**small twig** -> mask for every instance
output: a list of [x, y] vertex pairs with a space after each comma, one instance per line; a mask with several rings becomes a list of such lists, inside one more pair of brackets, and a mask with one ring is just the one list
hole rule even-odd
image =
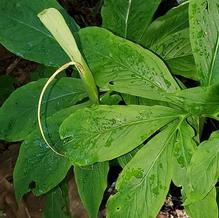
[[21, 60], [21, 58], [17, 58], [7, 67], [6, 72], [7, 76], [8, 75], [14, 70], [17, 65]]

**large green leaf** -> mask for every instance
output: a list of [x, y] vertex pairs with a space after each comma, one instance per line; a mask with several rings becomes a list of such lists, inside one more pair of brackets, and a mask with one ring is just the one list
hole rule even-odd
[[187, 204], [194, 201], [203, 199], [215, 185], [217, 183], [219, 175], [219, 171], [218, 167], [219, 163], [219, 132], [214, 132], [211, 136], [209, 140], [203, 142], [199, 145], [197, 150], [194, 154], [191, 160], [191, 162], [188, 169], [188, 177], [189, 183], [187, 188], [186, 191], [185, 189], [187, 198], [186, 203]]
[[167, 101], [173, 101], [162, 95], [168, 92], [173, 92], [180, 89], [172, 77], [168, 69], [160, 58], [148, 50], [143, 48], [142, 47], [127, 40], [114, 35], [105, 29], [94, 27], [92, 28], [85, 28], [80, 31], [80, 37], [84, 54], [93, 73], [98, 86], [103, 89], [109, 89], [128, 94], [149, 98]]
[[111, 0], [104, 0], [104, 4], [102, 9], [103, 27], [107, 28], [116, 34], [122, 37], [138, 42], [142, 39], [149, 24], [152, 22], [153, 16], [159, 5], [161, 0], [118, 0], [117, 1]]
[[218, 206], [216, 200], [216, 191], [214, 187], [213, 190], [209, 192], [205, 198], [192, 204], [185, 206], [186, 211], [190, 218], [218, 218]]
[[102, 105], [100, 106], [94, 106], [77, 111], [64, 121], [60, 128], [60, 132], [61, 138], [67, 142], [64, 144], [65, 154], [74, 163], [80, 165], [88, 165], [93, 163], [112, 159], [122, 155], [132, 150], [146, 140], [152, 134], [163, 126], [177, 118], [181, 112], [167, 107], [157, 106], [150, 107], [144, 106], [106, 106]]
[[[32, 183], [30, 182], [35, 182], [35, 187], [32, 187], [33, 191], [36, 195], [40, 195], [47, 192], [53, 188], [60, 183], [65, 176], [68, 170], [71, 166], [71, 163], [65, 158], [55, 153], [47, 146], [45, 142], [42, 138], [38, 130], [36, 130], [30, 134], [22, 144], [20, 150], [18, 160], [17, 160], [14, 172], [14, 185], [17, 198], [19, 199], [32, 188], [28, 186]], [[47, 121], [47, 125], [46, 136], [49, 142], [56, 150], [60, 150], [62, 146], [62, 143], [59, 137], [58, 131], [59, 127], [63, 120], [76, 110], [88, 104], [77, 105], [60, 111], [49, 117]]]
[[74, 168], [74, 173], [76, 182], [80, 197], [84, 205], [88, 212], [90, 218], [97, 218], [98, 216], [99, 208], [102, 201], [103, 196], [104, 192], [107, 187], [107, 177], [109, 169], [109, 163], [107, 162], [103, 162], [101, 163], [97, 163], [93, 165], [84, 167], [80, 167], [76, 166]]
[[[18, 141], [22, 140], [36, 127], [37, 119], [37, 107], [40, 93], [44, 85], [45, 85], [46, 79], [42, 79], [35, 82], [29, 83], [13, 92], [0, 109], [0, 121], [1, 125], [0, 132], [0, 138], [9, 141]], [[53, 113], [59, 110], [67, 107], [73, 105], [87, 96], [86, 92], [82, 83], [80, 79], [66, 78], [62, 78], [62, 79], [54, 81], [46, 93], [42, 105], [42, 112], [44, 115], [49, 116]]]
[[144, 37], [141, 41], [141, 43], [144, 47], [149, 48], [154, 52], [159, 55], [165, 60], [169, 67], [172, 73], [177, 74], [194, 79], [197, 79], [196, 73], [196, 69], [192, 53], [189, 35], [189, 31], [188, 6], [188, 2], [179, 6], [173, 8], [164, 15], [160, 17], [151, 23], [146, 32]]
[[188, 168], [189, 164], [197, 146], [196, 145], [195, 140], [194, 142], [195, 133], [192, 127], [184, 120], [178, 127], [177, 131], [176, 132], [176, 139], [174, 147], [174, 153], [173, 151], [175, 161], [174, 168], [173, 180], [174, 182], [177, 186], [181, 186], [185, 184], [186, 182], [186, 172]]
[[190, 32], [191, 42], [196, 63], [197, 67], [197, 72], [203, 85], [206, 86], [210, 85], [219, 81], [218, 71], [219, 61], [218, 47], [219, 43], [219, 0], [190, 0], [189, 6], [190, 22]]
[[138, 152], [130, 162], [125, 167], [117, 180], [116, 187], [117, 193], [110, 198], [107, 205], [107, 217], [110, 218], [143, 218], [156, 217], [165, 200], [171, 180], [173, 165], [172, 156], [178, 122], [174, 122], [164, 130], [158, 134], [152, 139], [142, 148]]
[[67, 206], [65, 200], [64, 196], [63, 198], [63, 193], [60, 187], [58, 186], [49, 192], [46, 196], [46, 198], [44, 206], [43, 214], [43, 218], [67, 218], [69, 217], [66, 211], [67, 210]]
[[4, 45], [7, 49], [16, 54], [26, 59], [41, 63], [46, 65], [57, 66], [61, 65], [69, 61], [69, 59], [62, 49], [55, 40], [54, 38], [41, 23], [37, 16], [37, 14], [46, 8], [50, 8], [52, 7], [62, 11], [66, 18], [73, 31], [77, 31], [77, 27], [73, 20], [67, 15], [59, 4], [54, 0], [31, 0], [33, 1], [25, 0], [1, 0], [0, 9], [1, 18], [0, 21], [0, 43]]

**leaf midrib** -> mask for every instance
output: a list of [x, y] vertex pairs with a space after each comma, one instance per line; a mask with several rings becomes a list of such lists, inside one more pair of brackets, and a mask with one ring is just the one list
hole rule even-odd
[[[136, 125], [137, 124], [149, 122], [158, 120], [163, 119], [172, 118], [174, 119], [167, 122], [171, 122], [175, 119], [173, 118], [177, 119], [180, 115], [174, 115], [176, 116], [171, 115], [173, 116], [157, 117], [159, 118], [146, 119], [148, 120], [144, 119], [139, 121], [134, 121], [127, 123], [124, 124], [113, 128], [108, 129], [104, 131], [98, 132], [91, 132], [93, 133], [89, 138], [93, 137], [97, 138], [100, 137], [100, 136], [112, 131], [115, 130], [122, 128], [124, 128], [128, 126]], [[62, 134], [62, 139], [64, 139], [68, 137], [71, 137], [71, 135], [67, 136], [64, 136], [64, 138]], [[66, 143], [67, 144], [72, 142], [76, 139], [75, 138], [71, 140]]]

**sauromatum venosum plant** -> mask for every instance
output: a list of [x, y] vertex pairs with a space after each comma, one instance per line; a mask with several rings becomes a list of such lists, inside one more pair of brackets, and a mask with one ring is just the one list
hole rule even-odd
[[[81, 29], [55, 0], [0, 0], [0, 42], [11, 51], [24, 58], [49, 66], [59, 69], [49, 80], [45, 78], [30, 83], [13, 92], [0, 109], [0, 139], [8, 141], [23, 141], [14, 172], [14, 183], [17, 200], [21, 199], [25, 193], [32, 191], [37, 196], [49, 192], [46, 204], [48, 208], [53, 201], [59, 202], [52, 213], [61, 218], [62, 194], [59, 184], [72, 166], [81, 199], [91, 218], [96, 218], [107, 184], [107, 175], [111, 164], [119, 164], [123, 169], [116, 182], [115, 193], [108, 200], [106, 207], [107, 218], [155, 218], [164, 202], [171, 182], [182, 189], [182, 198], [185, 209], [191, 218], [218, 218], [215, 186], [219, 175], [219, 132], [213, 132], [207, 141], [200, 142], [206, 119], [219, 120], [219, 0], [195, 0], [185, 1], [159, 17], [154, 16], [162, 0], [105, 0], [102, 9], [102, 27], [88, 27]], [[56, 79], [54, 76], [70, 65], [75, 65], [74, 78], [63, 77]], [[196, 81], [196, 88], [184, 83], [186, 77]], [[45, 217], [50, 217], [50, 211], [47, 207], [44, 213]]]

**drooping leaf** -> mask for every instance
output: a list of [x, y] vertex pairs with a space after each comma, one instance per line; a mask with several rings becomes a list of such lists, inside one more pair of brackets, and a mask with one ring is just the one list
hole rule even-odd
[[125, 217], [130, 218], [135, 218], [156, 217], [165, 200], [169, 187], [171, 181], [173, 161], [172, 160], [172, 156], [175, 138], [175, 134], [178, 122], [174, 122], [164, 130], [158, 134], [139, 150], [132, 160], [125, 166], [116, 183], [116, 187], [117, 193], [110, 198], [107, 205], [107, 218], [123, 218]]
[[170, 69], [172, 73], [176, 74], [181, 75], [188, 78], [197, 79], [196, 70], [194, 59], [192, 53], [189, 35], [189, 31], [188, 6], [188, 2], [181, 5], [173, 8], [164, 15], [158, 18], [150, 24], [145, 34], [144, 38], [140, 42], [144, 47], [149, 48], [154, 52], [162, 57], [166, 62]]
[[187, 170], [193, 154], [194, 154], [196, 148], [196, 144], [194, 140], [195, 134], [193, 128], [184, 120], [178, 127], [177, 131], [176, 132], [176, 139], [173, 152], [175, 161], [174, 168], [173, 180], [175, 184], [175, 185], [180, 186], [184, 185], [186, 183], [185, 178], [186, 180], [186, 172]]
[[101, 28], [94, 27], [92, 28], [85, 28], [80, 31], [80, 37], [83, 50], [88, 63], [93, 73], [98, 86], [103, 89], [109, 89], [123, 93], [149, 98], [173, 102], [172, 99], [168, 99], [168, 97], [164, 97], [165, 93], [172, 92], [180, 89], [171, 75], [168, 69], [160, 58], [148, 50], [143, 48], [138, 45], [114, 35], [108, 31]]
[[153, 16], [159, 5], [161, 0], [119, 0], [115, 1], [111, 0], [104, 0], [104, 4], [102, 9], [103, 27], [108, 29], [120, 36], [137, 42], [141, 40], [145, 33], [147, 29], [149, 24], [152, 22]]
[[219, 61], [218, 47], [219, 43], [219, 4], [218, 0], [190, 0], [189, 6], [190, 28], [190, 32], [191, 42], [197, 68], [197, 72], [200, 79], [202, 85], [206, 86], [210, 85], [219, 81], [218, 71]]
[[[46, 79], [42, 79], [35, 82], [32, 82], [20, 88], [13, 92], [0, 109], [0, 121], [1, 125], [0, 132], [0, 138], [9, 141], [19, 141], [24, 139], [35, 128], [37, 121], [37, 107], [40, 93], [44, 85], [45, 85]], [[63, 78], [59, 80], [55, 80], [49, 88], [45, 95], [42, 105], [42, 114], [48, 117], [55, 112], [59, 110], [73, 105], [87, 96], [86, 92], [81, 81], [82, 80], [70, 78]]]
[[191, 160], [191, 162], [188, 169], [188, 177], [189, 183], [187, 189], [185, 189], [186, 194], [187, 198], [186, 200], [186, 204], [189, 204], [196, 201], [201, 200], [206, 197], [206, 196], [215, 185], [217, 183], [219, 175], [219, 171], [218, 167], [219, 161], [219, 132], [214, 132], [211, 136], [209, 140], [202, 142], [198, 147]]
[[55, 40], [54, 38], [41, 23], [37, 16], [37, 14], [46, 8], [50, 8], [52, 7], [62, 11], [63, 15], [67, 18], [70, 26], [73, 31], [77, 31], [78, 28], [72, 18], [67, 15], [59, 4], [54, 0], [31, 0], [33, 1], [25, 0], [13, 0], [9, 1], [5, 0], [1, 0], [0, 9], [1, 18], [0, 21], [0, 43], [4, 45], [7, 49], [16, 54], [26, 59], [30, 60], [47, 65], [52, 66], [58, 66], [70, 61], [69, 59], [62, 49]]
[[151, 135], [163, 126], [177, 118], [181, 112], [167, 107], [157, 106], [150, 107], [144, 106], [107, 106], [102, 105], [98, 106], [94, 106], [77, 111], [66, 119], [62, 124], [60, 128], [60, 137], [66, 141], [64, 145], [65, 155], [74, 163], [78, 165], [87, 165], [103, 161], [110, 160], [129, 152], [142, 143]]
[[190, 218], [218, 218], [218, 206], [216, 200], [216, 192], [214, 187], [212, 190], [212, 191], [209, 192], [205, 198], [192, 204], [185, 206], [186, 211]]
[[45, 205], [44, 204], [43, 214], [43, 218], [67, 218], [69, 217], [67, 213], [66, 212], [67, 208], [65, 200], [63, 196], [63, 194], [61, 188], [58, 186], [49, 192], [46, 196]]
[[[13, 178], [14, 176], [14, 185], [17, 199], [19, 199], [26, 193], [31, 190], [30, 184], [34, 181], [35, 187], [32, 189], [35, 195], [40, 195], [49, 191], [61, 182], [65, 176], [67, 172], [71, 166], [71, 163], [65, 158], [55, 153], [47, 146], [45, 142], [37, 129], [30, 134], [22, 144], [20, 149], [19, 156], [15, 168]], [[62, 143], [59, 137], [58, 131], [59, 127], [63, 120], [76, 110], [87, 105], [88, 104], [83, 104], [70, 107], [62, 110], [49, 117], [47, 121], [47, 129], [43, 131], [45, 131], [47, 139], [52, 146], [58, 151], [62, 148]]]
[[40, 20], [50, 32], [65, 52], [68, 56], [71, 61], [72, 62], [70, 63], [75, 65], [78, 71], [83, 82], [85, 88], [91, 101], [95, 104], [99, 104], [98, 93], [95, 81], [91, 72], [85, 60], [78, 47], [79, 42], [77, 43], [76, 39], [71, 32], [64, 18], [60, 12], [56, 9], [54, 8], [50, 8], [45, 10], [38, 14], [38, 16]]
[[109, 163], [107, 162], [103, 162], [101, 163], [97, 163], [90, 166], [82, 167], [74, 166], [74, 173], [76, 182], [80, 197], [82, 201], [84, 206], [87, 210], [90, 218], [94, 218], [98, 217], [98, 213], [100, 205], [101, 204], [104, 192], [107, 186], [107, 177], [109, 169]]

